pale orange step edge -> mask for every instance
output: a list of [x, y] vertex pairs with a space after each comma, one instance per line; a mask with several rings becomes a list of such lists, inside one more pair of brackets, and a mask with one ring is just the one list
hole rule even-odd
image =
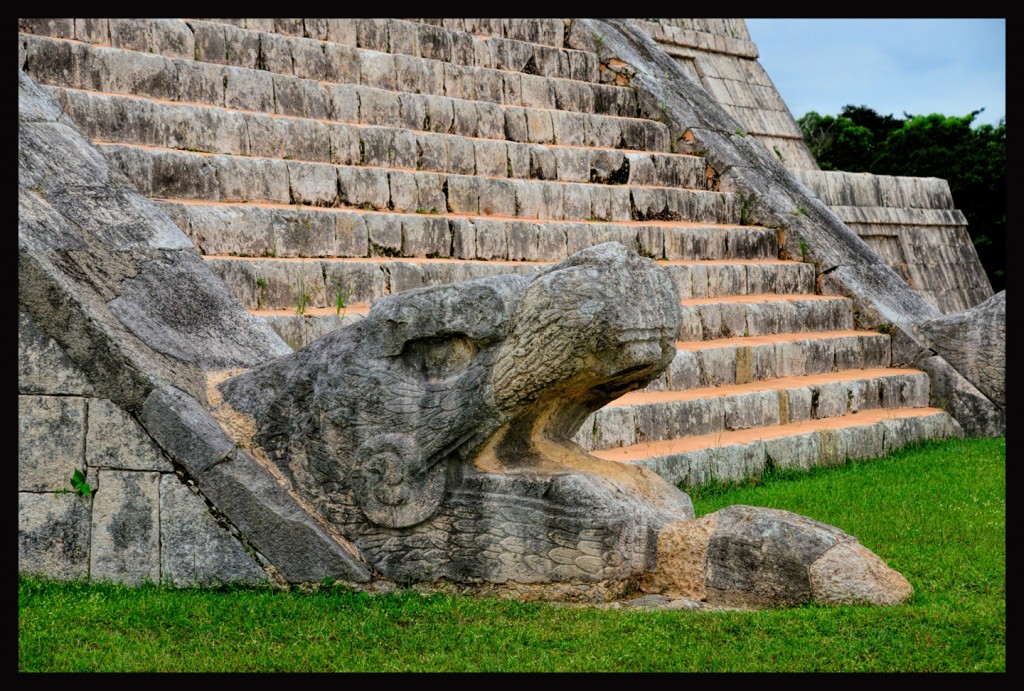
[[[496, 139], [410, 128], [392, 125], [382, 125], [268, 112], [189, 101], [177, 101], [142, 95], [94, 90], [45, 83], [44, 86], [72, 92], [147, 101], [163, 105], [213, 109], [244, 114], [259, 115], [273, 118], [305, 120], [327, 124], [341, 124], [358, 128], [372, 128], [408, 131], [415, 134], [431, 134], [456, 137], [474, 141], [501, 142], [549, 148], [579, 149], [595, 151], [620, 152], [626, 154], [652, 154], [674, 158], [703, 159], [703, 156], [675, 152], [551, 143], [522, 142], [506, 139]], [[613, 117], [632, 120], [639, 119], [620, 116], [600, 115], [600, 117]], [[122, 142], [105, 142], [96, 139], [94, 143], [120, 144]], [[515, 106], [537, 110], [551, 110], [536, 108], [529, 106]], [[372, 89], [379, 88], [362, 85], [349, 85]], [[454, 100], [467, 100], [451, 97], [444, 97]], [[492, 102], [470, 101], [474, 103], [490, 103]], [[171, 149], [175, 151], [189, 151], [184, 149]], [[218, 63], [199, 63], [213, 65]], [[225, 155], [242, 155], [240, 154], [221, 154]], [[412, 93], [410, 92], [392, 92], [396, 93]]]
[[759, 440], [768, 440], [825, 430], [865, 426], [889, 419], [924, 417], [945, 412], [937, 408], [924, 407], [915, 408], [867, 410], [839, 417], [803, 421], [783, 425], [742, 430], [653, 442], [588, 452], [593, 456], [606, 460], [624, 462], [637, 461], [649, 458], [689, 452], [697, 450], [722, 448], [726, 446], [750, 443]]
[[213, 206], [229, 208], [252, 208], [285, 209], [331, 213], [352, 212], [369, 215], [376, 214], [383, 214], [409, 216], [431, 216], [452, 219], [513, 221], [549, 224], [566, 223], [580, 223], [598, 225], [610, 225], [624, 227], [653, 227], [682, 228], [711, 227], [723, 229], [773, 230], [763, 226], [694, 221], [670, 221], [660, 220], [640, 221], [636, 220], [622, 221], [611, 221], [576, 219], [549, 219], [522, 217], [512, 217], [497, 215], [463, 214], [444, 212], [426, 212], [422, 213], [387, 210], [367, 209], [356, 207], [325, 207], [310, 205], [269, 202], [229, 202], [163, 197], [149, 197], [154, 201], [191, 206]]
[[369, 312], [371, 305], [364, 303], [355, 303], [341, 309], [340, 314], [335, 307], [306, 307], [302, 315], [298, 314], [295, 308], [275, 309], [251, 309], [247, 311], [254, 316], [261, 317], [306, 316], [312, 317], [327, 316], [346, 316], [365, 315]]
[[[752, 294], [699, 298], [689, 298], [681, 301], [682, 306], [694, 306], [718, 303], [747, 303], [780, 302], [823, 300], [849, 300], [849, 298], [837, 295], [772, 293], [768, 294]], [[773, 263], [784, 263], [779, 260]], [[759, 262], [747, 262], [751, 263], [761, 263]], [[731, 263], [726, 261], [721, 263]]]
[[867, 379], [919, 374], [923, 374], [920, 370], [901, 368], [889, 368], [875, 367], [777, 378], [754, 381], [743, 384], [725, 384], [720, 386], [689, 389], [678, 391], [637, 391], [626, 394], [606, 405], [606, 407], [619, 407], [631, 405], [640, 405], [718, 397], [766, 391], [772, 391]]
[[204, 157], [218, 156], [249, 161], [281, 161], [287, 163], [293, 162], [313, 165], [364, 170], [376, 170], [416, 174], [445, 175], [455, 175], [487, 180], [501, 180], [568, 185], [579, 185], [589, 187], [608, 187], [645, 190], [668, 190], [690, 192], [705, 192], [717, 194], [725, 194], [717, 191], [702, 188], [647, 185], [628, 183], [618, 184], [553, 180], [540, 180], [533, 178], [520, 178], [460, 173], [455, 172], [414, 169], [389, 166], [349, 164], [337, 164], [319, 161], [311, 161], [239, 154], [216, 153], [178, 149], [169, 147], [97, 140], [93, 140], [93, 144], [102, 147], [116, 146], [133, 149], [169, 152]]
[[677, 341], [675, 345], [677, 350], [696, 351], [737, 346], [746, 346], [788, 343], [805, 340], [821, 340], [829, 338], [848, 338], [864, 336], [884, 336], [876, 331], [854, 330], [836, 330], [832, 331], [814, 331], [748, 336], [744, 336], [703, 341]]
[[[449, 257], [409, 257], [389, 256], [367, 257], [281, 257], [226, 255], [203, 255], [203, 259], [216, 260], [249, 261], [267, 261], [297, 263], [326, 261], [337, 263], [379, 263], [400, 262], [418, 264], [474, 264], [540, 266], [554, 265], [559, 262], [551, 261], [462, 259]], [[773, 266], [801, 264], [795, 261], [772, 259], [759, 260], [731, 259], [719, 260], [654, 260], [659, 266], [758, 265], [769, 265]], [[715, 302], [720, 300], [714, 298], [700, 298], [706, 302]], [[807, 294], [811, 297], [822, 298], [832, 298], [841, 296], [818, 296]], [[682, 304], [688, 304], [695, 300], [687, 300]]]

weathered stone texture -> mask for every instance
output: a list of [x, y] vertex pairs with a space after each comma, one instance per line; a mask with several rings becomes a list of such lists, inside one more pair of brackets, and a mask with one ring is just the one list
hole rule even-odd
[[137, 422], [114, 403], [105, 399], [90, 399], [89, 404], [85, 456], [88, 466], [96, 468], [172, 472], [173, 466], [141, 426]]
[[19, 572], [33, 574], [59, 580], [75, 580], [87, 578], [89, 574], [89, 558], [92, 497], [80, 497], [73, 493], [62, 494], [18, 492], [18, 512]]
[[160, 507], [161, 577], [163, 581], [178, 586], [206, 586], [227, 583], [259, 583], [268, 581], [266, 574], [245, 550], [238, 539], [226, 532], [211, 515], [205, 503], [173, 474], [161, 475], [160, 488]]
[[86, 398], [63, 396], [38, 396], [24, 395], [19, 397], [18, 461], [19, 491], [52, 491], [69, 487], [69, 481], [75, 470], [85, 470], [86, 408]]
[[31, 315], [23, 311], [19, 311], [18, 334], [19, 338], [18, 357], [19, 394], [59, 394], [90, 395], [93, 391], [83, 372], [70, 359], [59, 345], [41, 330]]
[[153, 472], [109, 471], [100, 470], [98, 474], [98, 488], [93, 498], [92, 533], [90, 564], [90, 575], [93, 580], [107, 580], [134, 585], [160, 581], [159, 498], [160, 474]]

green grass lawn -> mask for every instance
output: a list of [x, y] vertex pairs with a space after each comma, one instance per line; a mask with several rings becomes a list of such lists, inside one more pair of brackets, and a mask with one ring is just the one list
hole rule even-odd
[[370, 596], [332, 587], [311, 593], [258, 590], [175, 590], [152, 586], [133, 590], [118, 586], [51, 583], [19, 579], [19, 671], [930, 671], [1006, 671], [1005, 548], [1005, 439], [980, 439], [930, 443], [878, 460], [804, 474], [769, 477], [753, 486], [714, 489], [694, 497], [698, 516], [734, 503], [769, 506], [807, 515], [848, 531], [908, 578], [916, 590], [911, 603], [893, 608], [808, 606], [794, 609], [753, 612], [620, 611], [410, 593]]

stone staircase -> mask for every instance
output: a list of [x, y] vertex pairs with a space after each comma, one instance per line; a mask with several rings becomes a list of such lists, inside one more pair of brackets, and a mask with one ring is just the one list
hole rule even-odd
[[889, 335], [856, 330], [850, 299], [817, 294], [814, 265], [781, 259], [776, 230], [746, 224], [741, 195], [721, 189], [718, 174], [702, 157], [673, 153], [666, 125], [643, 117], [635, 92], [600, 64], [596, 54], [566, 47], [562, 19], [72, 19], [20, 21], [19, 66], [52, 94], [108, 160], [185, 230], [236, 299], [296, 348], [364, 315], [375, 299], [404, 290], [511, 272], [528, 274], [593, 244], [614, 240], [661, 263], [677, 283], [684, 315], [675, 362], [659, 380], [591, 415], [575, 440], [602, 458], [645, 464], [674, 481], [695, 484], [756, 474], [771, 466], [801, 467], [876, 456], [915, 440], [962, 433], [953, 418], [928, 405], [928, 377], [922, 372], [891, 367]]

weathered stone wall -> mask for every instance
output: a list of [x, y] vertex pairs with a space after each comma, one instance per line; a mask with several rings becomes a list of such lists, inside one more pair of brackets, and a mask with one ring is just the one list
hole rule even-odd
[[831, 171], [795, 170], [793, 174], [824, 202], [915, 290], [944, 313], [956, 312], [975, 306], [992, 295], [992, 289], [967, 230], [967, 220], [955, 206], [946, 181], [938, 178], [914, 178]]
[[[148, 581], [185, 585], [223, 582], [304, 581], [329, 576], [358, 581], [367, 577], [350, 547], [318, 526], [256, 463], [227, 443], [205, 408], [207, 373], [254, 364], [290, 351], [269, 327], [244, 311], [206, 267], [185, 234], [109, 166], [58, 107], [23, 72], [19, 75], [19, 571], [67, 579], [87, 577], [135, 584]], [[77, 470], [92, 490], [89, 494], [69, 491]]]
[[757, 59], [758, 52], [742, 19], [638, 19], [633, 21], [647, 33], [739, 123], [744, 131], [767, 148], [896, 271], [915, 290], [945, 314], [973, 307], [992, 295], [992, 289], [966, 228], [967, 222], [952, 200], [947, 181], [931, 178], [898, 177], [819, 170], [795, 120]]
[[817, 170], [818, 166], [803, 139], [800, 129], [767, 73], [759, 63], [757, 46], [751, 41], [744, 19], [721, 19], [697, 18], [693, 19], [634, 19], [635, 24], [648, 34], [689, 75], [694, 79], [739, 123], [743, 131], [762, 144], [791, 170]]

